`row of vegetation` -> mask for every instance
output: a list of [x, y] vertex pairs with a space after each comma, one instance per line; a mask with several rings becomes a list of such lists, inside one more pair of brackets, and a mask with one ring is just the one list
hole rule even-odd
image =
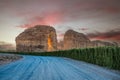
[[13, 53], [18, 54], [26, 55], [30, 54], [28, 55], [44, 56], [55, 56], [62, 57], [66, 57], [78, 60], [87, 62], [95, 64], [109, 68], [113, 69], [120, 70], [120, 47], [97, 47], [95, 48], [88, 48], [80, 49], [76, 49], [61, 51], [48, 52], [34, 53], [28, 53], [20, 52], [22, 53], [15, 52]]

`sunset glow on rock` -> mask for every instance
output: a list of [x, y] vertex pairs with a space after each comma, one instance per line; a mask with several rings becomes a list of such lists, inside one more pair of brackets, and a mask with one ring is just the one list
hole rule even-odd
[[48, 43], [47, 41], [48, 47], [48, 51], [51, 51], [53, 49], [52, 44], [51, 38], [49, 36], [48, 38]]

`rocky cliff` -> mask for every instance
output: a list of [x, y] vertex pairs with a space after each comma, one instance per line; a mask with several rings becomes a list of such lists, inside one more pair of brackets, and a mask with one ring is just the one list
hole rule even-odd
[[50, 26], [42, 25], [37, 25], [37, 26], [27, 29], [16, 37], [16, 50], [19, 52], [41, 52], [48, 51], [63, 50], [78, 48], [96, 47], [103, 46], [117, 46], [117, 43], [106, 42], [102, 41], [90, 41], [88, 37], [82, 33], [77, 32], [73, 30], [69, 30], [65, 32], [64, 39], [62, 42], [61, 40], [58, 44], [57, 41], [56, 32], [54, 28]]
[[69, 30], [65, 33], [64, 38], [64, 49], [69, 49], [78, 48], [82, 48], [87, 47], [87, 44], [91, 42], [90, 41], [84, 34], [76, 32], [77, 31], [71, 30]]
[[42, 25], [37, 25], [37, 26], [30, 28], [27, 29], [16, 37], [16, 50], [19, 52], [38, 52], [49, 51], [53, 51], [57, 49], [57, 45], [56, 32], [54, 28], [50, 26]]
[[87, 37], [87, 36], [82, 33], [77, 32], [73, 30], [70, 30], [66, 31], [66, 32], [64, 36], [63, 45], [64, 43], [64, 49], [63, 47], [64, 50], [68, 49], [81, 48], [95, 47], [106, 46], [117, 46], [119, 45], [115, 42], [109, 42], [97, 40], [95, 41], [90, 41]]

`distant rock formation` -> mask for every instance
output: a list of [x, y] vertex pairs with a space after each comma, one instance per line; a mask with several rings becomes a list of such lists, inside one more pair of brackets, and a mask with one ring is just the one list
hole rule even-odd
[[30, 28], [27, 29], [16, 37], [16, 50], [19, 52], [37, 52], [52, 51], [57, 50], [57, 45], [56, 32], [54, 28], [50, 26], [42, 25], [37, 25], [37, 26]]
[[109, 42], [105, 41], [95, 40], [96, 41], [92, 41], [92, 42], [96, 48], [97, 47], [100, 46], [98, 47], [103, 46], [117, 46], [119, 45], [115, 42]]
[[57, 49], [59, 50], [63, 50], [64, 46], [64, 45], [63, 41], [59, 41], [57, 44]]
[[64, 38], [64, 49], [68, 49], [79, 48], [83, 48], [87, 47], [87, 46], [90, 42], [90, 41], [84, 34], [76, 32], [77, 31], [71, 30], [69, 30], [65, 33]]
[[117, 44], [120, 48], [120, 42], [117, 42]]
[[0, 51], [5, 51], [3, 52], [7, 51], [11, 52], [15, 51], [15, 45], [10, 43], [0, 41]]
[[98, 40], [94, 41], [90, 41], [87, 37], [87, 36], [82, 33], [79, 33], [73, 30], [67, 30], [69, 31], [65, 31], [67, 32], [65, 33], [63, 42], [64, 46], [62, 49], [62, 45], [61, 47], [62, 43], [61, 44], [61, 46], [59, 42], [59, 44], [58, 47], [59, 45], [58, 49], [59, 48], [62, 50], [72, 49], [79, 48], [83, 48], [96, 47], [109, 46], [117, 46], [119, 45], [115, 42], [107, 42]]
[[56, 31], [55, 30], [53, 27], [44, 25], [37, 25], [37, 26], [30, 28], [27, 29], [16, 37], [16, 48], [17, 52], [41, 52], [50, 51], [61, 50], [65, 50], [77, 48], [83, 48], [92, 47], [107, 46], [118, 46], [117, 43], [113, 42], [108, 42], [102, 41], [96, 40], [98, 41], [90, 41], [90, 40], [87, 36], [82, 33], [77, 32], [73, 30], [70, 30], [66, 31], [65, 35], [64, 36], [64, 40], [57, 43]]

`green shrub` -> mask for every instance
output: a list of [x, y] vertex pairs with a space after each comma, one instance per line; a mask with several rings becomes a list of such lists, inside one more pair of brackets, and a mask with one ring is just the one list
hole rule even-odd
[[83, 61], [88, 62], [94, 64], [95, 64], [109, 68], [113, 69], [120, 70], [120, 47], [98, 47], [94, 48], [90, 48], [78, 49], [66, 50], [62, 51], [46, 52], [37, 53], [33, 52], [32, 53], [16, 52], [4, 52], [7, 53], [12, 53], [16, 54], [29, 55], [44, 56], [55, 56], [62, 57], [66, 57], [74, 59]]

